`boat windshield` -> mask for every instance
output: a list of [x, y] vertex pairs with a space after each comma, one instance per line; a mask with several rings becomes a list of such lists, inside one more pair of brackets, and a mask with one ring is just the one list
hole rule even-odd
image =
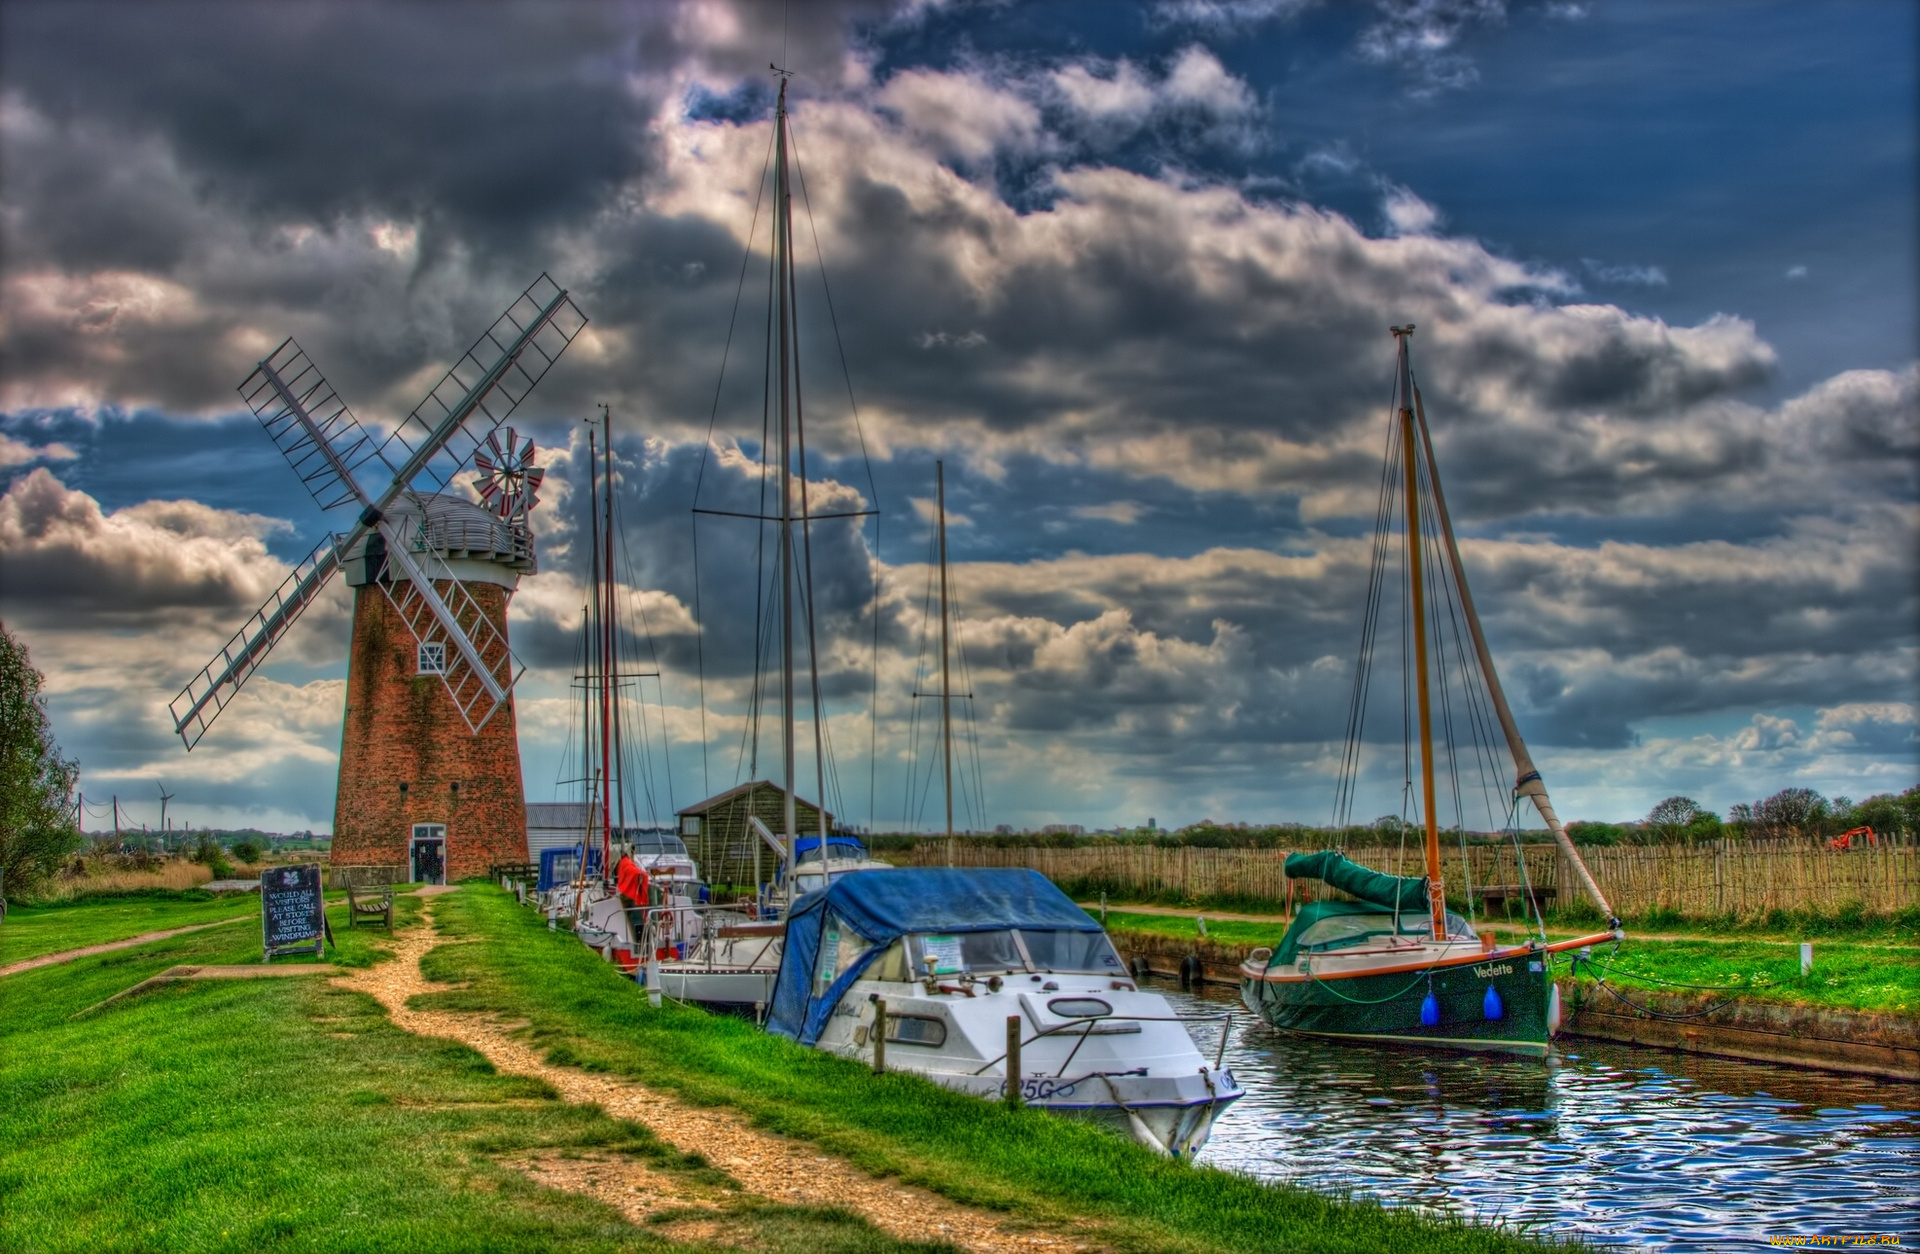
[[1104, 933], [1026, 929], [952, 934], [923, 934], [910, 937], [915, 978], [928, 973], [927, 958], [933, 958], [932, 974], [937, 976], [968, 974], [978, 975], [1025, 972], [1113, 974], [1124, 971], [1124, 966]]
[[688, 856], [687, 847], [679, 837], [670, 833], [639, 832], [629, 829], [625, 834], [630, 842], [633, 854], [637, 857], [668, 855], [682, 857]]
[[1124, 966], [1106, 935], [1098, 932], [1022, 929], [1019, 935], [1035, 970], [1050, 972], [1112, 974], [1123, 972]]
[[965, 974], [984, 975], [1028, 970], [1026, 963], [1012, 930], [950, 934], [923, 934], [910, 937], [915, 976], [926, 974], [929, 970], [928, 959], [932, 959], [931, 973], [936, 976]]

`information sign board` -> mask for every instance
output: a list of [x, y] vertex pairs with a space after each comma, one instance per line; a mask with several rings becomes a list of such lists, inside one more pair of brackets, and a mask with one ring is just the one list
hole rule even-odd
[[261, 875], [261, 894], [264, 961], [291, 954], [310, 952], [317, 956], [321, 954], [326, 932], [323, 891], [322, 868], [316, 863], [267, 868]]

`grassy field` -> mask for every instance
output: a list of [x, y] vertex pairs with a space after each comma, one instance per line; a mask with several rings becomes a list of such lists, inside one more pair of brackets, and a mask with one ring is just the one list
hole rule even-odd
[[1599, 969], [1583, 964], [1576, 969], [1580, 979], [1603, 978], [1628, 995], [1640, 991], [1687, 993], [1711, 991], [1750, 1000], [1883, 1012], [1907, 1016], [1920, 1015], [1920, 963], [1910, 949], [1881, 945], [1850, 944], [1842, 941], [1816, 941], [1813, 971], [1802, 977], [1797, 943], [1773, 941], [1632, 940], [1631, 936], [1615, 955], [1596, 948]]
[[[258, 939], [237, 928], [203, 932], [0, 980], [0, 1248], [24, 1251], [181, 1250], [607, 1251], [692, 1249], [588, 1199], [539, 1187], [495, 1160], [530, 1151], [636, 1158], [725, 1194], [724, 1174], [659, 1142], [645, 1128], [562, 1102], [539, 1080], [500, 1075], [466, 1046], [399, 1032], [371, 998], [307, 979], [171, 985], [75, 1021], [72, 1013], [172, 964], [257, 961]], [[897, 1241], [846, 1212], [754, 1202], [733, 1207], [730, 1230], [774, 1254], [888, 1254], [950, 1247]], [[346, 932], [336, 909], [337, 963], [360, 965], [379, 960], [381, 936]], [[401, 899], [400, 922], [417, 919], [420, 901]]]
[[75, 949], [157, 931], [244, 917], [258, 918], [260, 909], [257, 894], [212, 894], [197, 890], [155, 890], [116, 897], [103, 897], [10, 906], [6, 921], [0, 924], [0, 966], [49, 953]]
[[1093, 1228], [1119, 1248], [1135, 1250], [1465, 1251], [1538, 1249], [1538, 1244], [1510, 1234], [1297, 1189], [1262, 1185], [1232, 1174], [1165, 1161], [1113, 1133], [1031, 1111], [1008, 1111], [897, 1073], [876, 1077], [856, 1063], [798, 1047], [744, 1023], [673, 1005], [652, 1009], [634, 987], [565, 933], [549, 933], [536, 913], [519, 908], [501, 891], [476, 885], [433, 903], [443, 934], [472, 942], [438, 948], [426, 960], [428, 975], [467, 987], [419, 999], [424, 1008], [492, 1012], [529, 1022], [528, 1033], [555, 1061], [625, 1075], [698, 1104], [733, 1106], [767, 1128], [815, 1143], [876, 1173], [893, 1174], [968, 1204], [1010, 1211], [1081, 1231]]
[[[1109, 907], [1107, 926], [1110, 932], [1138, 932], [1181, 939], [1195, 939], [1198, 934], [1194, 915], [1166, 915], [1129, 912], [1117, 907]], [[1207, 939], [1222, 945], [1233, 945], [1277, 947], [1286, 927], [1284, 919], [1277, 917], [1271, 922], [1253, 922], [1207, 918]], [[1203, 917], [1205, 911], [1195, 911]]]

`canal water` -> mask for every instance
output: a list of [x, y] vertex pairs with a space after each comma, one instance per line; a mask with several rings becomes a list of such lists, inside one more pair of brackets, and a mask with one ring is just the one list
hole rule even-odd
[[[1562, 1040], [1546, 1062], [1484, 1055], [1430, 1055], [1403, 1049], [1305, 1040], [1274, 1032], [1241, 1007], [1231, 990], [1214, 986], [1197, 996], [1159, 986], [1183, 1014], [1238, 1009], [1225, 1059], [1247, 1094], [1221, 1117], [1199, 1161], [1263, 1178], [1372, 1196], [1389, 1205], [1416, 1205], [1607, 1246], [1674, 1251], [1766, 1248], [1773, 1236], [1898, 1236], [1902, 1245], [1920, 1244], [1920, 1085], [1580, 1040]], [[1217, 1031], [1196, 1025], [1194, 1033], [1210, 1055], [1218, 1043]]]

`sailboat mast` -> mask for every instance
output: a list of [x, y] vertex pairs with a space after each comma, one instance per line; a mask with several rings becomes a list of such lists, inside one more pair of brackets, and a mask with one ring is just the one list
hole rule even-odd
[[[610, 406], [603, 404], [602, 484], [602, 525], [604, 615], [607, 665], [605, 707], [610, 711], [608, 737], [612, 753], [610, 760], [615, 770], [606, 776], [611, 793], [610, 802], [617, 802], [619, 823], [625, 825], [624, 792], [624, 772], [620, 757], [618, 639], [616, 585], [614, 580], [613, 479]], [[609, 803], [607, 823], [611, 824], [614, 817], [614, 805]]]
[[936, 460], [939, 570], [941, 617], [941, 675], [942, 745], [945, 788], [946, 863], [950, 867], [954, 866], [955, 856], [954, 838], [950, 650], [948, 561], [943, 462]]
[[[1496, 670], [1480, 623], [1437, 472], [1430, 483], [1447, 555], [1461, 594], [1461, 604], [1479, 665], [1486, 682], [1494, 711], [1508, 744], [1516, 769], [1515, 796], [1530, 796], [1560, 850], [1581, 881], [1582, 888], [1608, 920], [1617, 917], [1570, 840], [1549, 799], [1545, 785], [1520, 734]], [[1416, 387], [1413, 393], [1416, 418], [1427, 463], [1434, 466], [1433, 450], [1421, 395]]]
[[600, 709], [599, 745], [601, 756], [597, 785], [590, 789], [590, 821], [593, 801], [598, 800], [603, 846], [602, 876], [610, 875], [611, 832], [606, 801], [610, 774], [608, 725], [610, 721], [607, 699], [607, 641], [605, 629], [605, 601], [600, 554], [601, 545], [600, 484], [598, 480], [599, 452], [597, 435], [589, 426], [590, 545], [589, 564], [592, 577], [593, 609], [590, 624], [593, 635], [594, 687], [598, 690]]
[[1423, 542], [1420, 530], [1416, 436], [1408, 342], [1414, 326], [1390, 328], [1398, 343], [1398, 384], [1403, 451], [1409, 568], [1416, 675], [1417, 713], [1420, 740], [1423, 811], [1428, 887], [1433, 940], [1437, 942], [1446, 938], [1444, 891], [1441, 875], [1436, 805], [1423, 574]]
[[783, 761], [784, 781], [782, 844], [787, 870], [785, 885], [787, 901], [792, 902], [797, 869], [796, 846], [795, 688], [792, 525], [793, 521], [790, 405], [790, 331], [789, 276], [791, 268], [790, 194], [788, 176], [786, 92], [788, 80], [782, 76], [776, 115], [776, 145], [775, 262], [778, 291], [778, 393], [781, 519], [780, 524], [780, 561], [782, 624]]

